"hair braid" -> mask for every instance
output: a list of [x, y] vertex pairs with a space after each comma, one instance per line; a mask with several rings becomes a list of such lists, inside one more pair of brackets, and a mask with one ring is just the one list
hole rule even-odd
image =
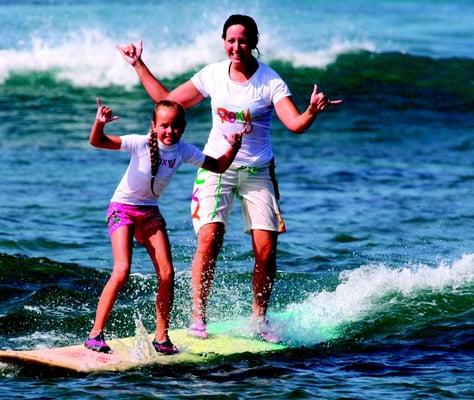
[[156, 132], [151, 131], [150, 134], [148, 143], [149, 147], [151, 166], [151, 192], [156, 196], [154, 189], [154, 182], [158, 172], [159, 160], [159, 152], [158, 141]]

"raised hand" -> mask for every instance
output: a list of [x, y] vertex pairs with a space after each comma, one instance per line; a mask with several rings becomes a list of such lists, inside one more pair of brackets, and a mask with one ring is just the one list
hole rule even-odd
[[140, 58], [143, 50], [143, 42], [141, 39], [140, 41], [136, 46], [132, 43], [131, 43], [127, 45], [118, 45], [116, 46], [119, 51], [122, 55], [125, 60], [133, 66], [135, 65]]
[[314, 88], [312, 93], [310, 97], [310, 106], [314, 107], [314, 109], [318, 112], [324, 111], [328, 106], [341, 104], [344, 101], [340, 99], [336, 100], [329, 100], [327, 96], [322, 92], [318, 92], [318, 86], [314, 83]]
[[118, 115], [117, 117], [112, 115], [112, 111], [111, 107], [103, 106], [100, 98], [97, 98], [96, 103], [97, 101], [97, 107], [98, 107], [96, 115], [96, 120], [105, 124], [105, 123], [112, 122], [119, 119]]

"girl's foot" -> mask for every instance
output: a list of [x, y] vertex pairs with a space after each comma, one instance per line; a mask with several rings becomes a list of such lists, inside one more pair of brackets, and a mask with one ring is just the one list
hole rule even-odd
[[170, 355], [178, 353], [178, 349], [172, 343], [169, 338], [162, 342], [158, 342], [155, 338], [152, 343], [155, 349], [158, 353], [161, 353], [166, 355]]
[[84, 346], [89, 349], [97, 352], [108, 353], [112, 350], [111, 349], [105, 341], [104, 335], [102, 331], [98, 335], [92, 338], [88, 337], [86, 341], [84, 342]]

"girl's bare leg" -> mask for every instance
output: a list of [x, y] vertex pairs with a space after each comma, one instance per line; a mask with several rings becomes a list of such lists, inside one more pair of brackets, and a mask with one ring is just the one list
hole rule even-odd
[[174, 270], [173, 266], [169, 239], [165, 229], [161, 229], [144, 239], [144, 244], [152, 261], [156, 271], [158, 279], [158, 289], [156, 299], [156, 328], [155, 337], [158, 342], [163, 342], [169, 339], [168, 335], [170, 315], [173, 303], [174, 295]]
[[112, 233], [111, 238], [112, 250], [114, 263], [112, 273], [102, 292], [98, 304], [94, 324], [90, 332], [89, 337], [94, 337], [104, 330], [106, 324], [121, 289], [126, 282], [130, 272], [132, 253], [133, 225], [126, 225], [117, 229]]

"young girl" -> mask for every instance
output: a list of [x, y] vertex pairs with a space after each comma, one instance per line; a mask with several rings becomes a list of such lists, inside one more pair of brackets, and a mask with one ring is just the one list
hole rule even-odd
[[145, 246], [157, 273], [158, 279], [158, 291], [156, 299], [156, 331], [153, 345], [157, 352], [171, 354], [178, 352], [168, 336], [169, 318], [173, 300], [174, 274], [169, 239], [165, 228], [166, 224], [158, 208], [157, 199], [168, 184], [178, 167], [183, 163], [189, 163], [221, 174], [230, 166], [241, 144], [241, 133], [236, 133], [226, 137], [229, 145], [223, 155], [216, 159], [205, 155], [197, 147], [180, 141], [186, 125], [184, 108], [180, 104], [167, 100], [159, 101], [155, 107], [151, 124], [151, 132], [147, 135], [135, 135], [115, 136], [104, 133], [104, 125], [119, 118], [112, 115], [112, 109], [102, 105], [101, 100], [97, 99], [98, 108], [95, 121], [90, 132], [90, 143], [96, 147], [113, 150], [125, 150], [131, 153], [130, 163], [110, 202], [107, 213], [114, 263], [112, 274], [104, 288], [99, 300], [94, 324], [88, 338], [83, 345], [89, 349], [100, 352], [110, 352], [110, 348], [104, 340], [103, 330], [119, 293], [129, 276], [131, 265], [133, 236]]

